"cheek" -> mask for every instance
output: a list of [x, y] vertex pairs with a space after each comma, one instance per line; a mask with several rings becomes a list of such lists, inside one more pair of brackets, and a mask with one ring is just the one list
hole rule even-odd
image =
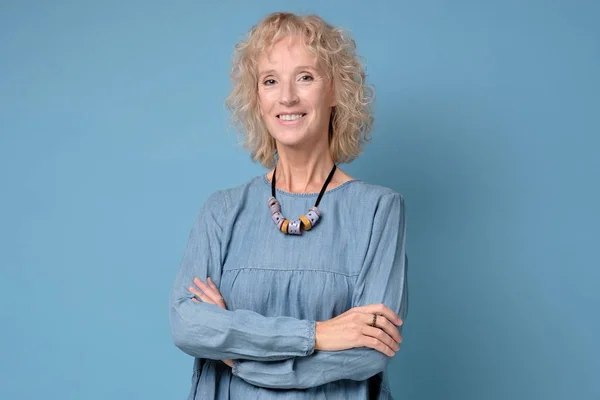
[[259, 94], [258, 99], [258, 104], [260, 112], [262, 117], [264, 117], [264, 114], [269, 112], [272, 108], [273, 103], [269, 98], [269, 94], [266, 94], [262, 93], [264, 94]]
[[316, 108], [316, 112], [320, 119], [321, 118], [327, 118], [328, 115], [330, 111], [330, 105], [328, 101], [330, 99], [323, 98], [321, 100], [320, 98]]

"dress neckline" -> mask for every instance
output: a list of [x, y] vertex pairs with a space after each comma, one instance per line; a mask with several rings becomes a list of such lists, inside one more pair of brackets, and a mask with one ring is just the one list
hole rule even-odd
[[[276, 187], [276, 192], [287, 196], [298, 197], [307, 197], [318, 196], [319, 194], [318, 192], [302, 193], [297, 193], [285, 191]], [[326, 190], [324, 193], [327, 194], [338, 190], [350, 185], [354, 182], [360, 182], [360, 179], [351, 179], [331, 189]], [[271, 182], [267, 178], [267, 174], [261, 174], [262, 180], [270, 190], [271, 187]]]

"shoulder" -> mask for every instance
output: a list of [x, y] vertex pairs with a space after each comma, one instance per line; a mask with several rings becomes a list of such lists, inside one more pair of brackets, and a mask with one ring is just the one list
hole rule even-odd
[[363, 204], [376, 207], [379, 206], [390, 206], [394, 205], [404, 207], [404, 196], [399, 192], [391, 188], [366, 182], [367, 181], [357, 180], [353, 182], [349, 181], [353, 184], [350, 191], [351, 195], [359, 199]]
[[370, 232], [386, 232], [394, 237], [397, 233], [404, 232], [406, 220], [406, 211], [404, 197], [401, 193], [389, 187], [362, 182], [359, 189], [362, 193], [363, 200], [359, 206], [363, 211], [364, 222], [366, 226], [370, 226]]
[[230, 187], [217, 190], [211, 193], [203, 204], [203, 209], [218, 210], [225, 211], [232, 208], [233, 204], [239, 204], [250, 197], [256, 196], [261, 190], [264, 190], [264, 176], [259, 175], [235, 186]]
[[359, 219], [366, 226], [371, 226], [373, 230], [380, 230], [387, 226], [395, 226], [404, 223], [406, 215], [406, 208], [403, 194], [389, 187], [374, 184], [363, 181], [355, 181], [347, 194], [350, 199], [353, 219]]
[[361, 180], [357, 180], [356, 182], [359, 190], [361, 190], [366, 193], [369, 193], [375, 197], [397, 196], [402, 197], [401, 193], [393, 189], [386, 186], [378, 185], [374, 184]]

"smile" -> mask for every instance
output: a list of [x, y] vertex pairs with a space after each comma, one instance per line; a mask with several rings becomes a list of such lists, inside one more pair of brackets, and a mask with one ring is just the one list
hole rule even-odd
[[295, 121], [305, 116], [307, 114], [305, 113], [301, 113], [297, 114], [280, 114], [276, 117], [283, 121]]
[[277, 115], [277, 118], [283, 123], [284, 123], [288, 124], [297, 122], [299, 120], [307, 114], [305, 113], [299, 113], [297, 114], [283, 114]]

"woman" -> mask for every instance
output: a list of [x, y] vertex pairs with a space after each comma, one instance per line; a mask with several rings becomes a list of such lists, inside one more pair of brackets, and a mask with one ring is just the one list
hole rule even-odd
[[234, 87], [228, 102], [253, 158], [272, 170], [238, 187], [213, 193], [203, 206], [193, 227], [171, 295], [170, 320], [175, 345], [195, 358], [192, 389], [189, 399], [391, 399], [385, 369], [390, 359], [399, 349], [400, 329], [407, 307], [404, 205], [401, 195], [387, 188], [354, 179], [335, 165], [356, 158], [371, 127], [371, 94], [354, 51], [354, 42], [318, 17], [277, 13], [269, 15], [250, 31], [248, 39], [237, 46], [232, 76]]

